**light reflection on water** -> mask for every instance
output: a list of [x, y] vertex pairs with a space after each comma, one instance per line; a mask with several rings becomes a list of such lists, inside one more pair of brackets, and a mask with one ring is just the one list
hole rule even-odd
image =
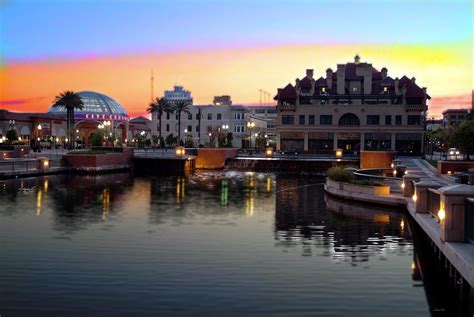
[[413, 286], [412, 274], [413, 250], [407, 219], [397, 211], [350, 205], [325, 197], [320, 179], [281, 177], [269, 174], [230, 172], [196, 173], [188, 177], [133, 178], [126, 174], [116, 174], [97, 176], [58, 176], [8, 181], [0, 185], [0, 235], [2, 246], [2, 260], [0, 264], [0, 314], [8, 316], [22, 315], [113, 316], [157, 315], [296, 316], [334, 315], [385, 316], [426, 316], [428, 310], [423, 289]]

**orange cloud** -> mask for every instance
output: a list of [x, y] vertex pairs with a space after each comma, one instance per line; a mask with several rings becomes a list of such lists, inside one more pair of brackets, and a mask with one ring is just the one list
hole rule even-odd
[[[278, 88], [304, 76], [306, 68], [315, 68], [315, 76], [324, 76], [327, 68], [336, 69], [336, 64], [351, 61], [355, 53], [359, 53], [364, 61], [371, 62], [377, 68], [387, 67], [391, 77], [403, 76], [416, 77], [419, 84], [428, 87], [428, 93], [432, 96], [433, 111], [429, 115], [437, 115], [445, 108], [453, 107], [457, 99], [443, 99], [437, 96], [462, 96], [470, 94], [472, 87], [470, 50], [468, 41], [447, 47], [436, 45], [358, 45], [354, 44], [340, 45], [297, 45], [262, 48], [239, 48], [173, 53], [151, 53], [72, 60], [54, 60], [7, 64], [0, 68], [0, 107], [17, 111], [46, 111], [59, 91], [67, 90], [90, 90], [102, 92], [112, 97], [122, 104], [131, 113], [143, 113], [150, 99], [150, 72], [153, 67], [155, 75], [154, 95], [162, 95], [165, 89], [169, 89], [175, 84], [181, 84], [191, 90], [196, 104], [210, 103], [214, 95], [227, 94], [231, 95], [235, 103], [259, 103], [259, 88], [270, 92], [272, 97]], [[18, 103], [8, 103], [13, 100], [24, 100]]]

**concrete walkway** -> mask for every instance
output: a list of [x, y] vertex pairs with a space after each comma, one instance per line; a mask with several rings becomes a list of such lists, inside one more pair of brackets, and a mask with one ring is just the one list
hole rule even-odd
[[439, 183], [444, 186], [447, 186], [455, 184], [454, 181], [452, 181], [447, 177], [438, 176], [436, 168], [435, 168], [425, 160], [418, 158], [407, 157], [403, 157], [399, 159], [403, 165], [407, 166], [407, 170], [409, 174], [412, 174], [420, 176], [421, 181], [434, 181]]
[[[451, 263], [470, 285], [474, 288], [474, 244], [470, 243], [450, 242], [444, 242], [441, 238], [442, 234], [439, 222], [431, 214], [423, 213], [415, 213], [415, 208], [414, 203], [411, 197], [404, 197], [401, 188], [401, 179], [391, 179], [383, 181], [392, 188], [390, 195], [377, 195], [361, 194], [353, 195], [353, 193], [343, 191], [336, 188], [329, 188], [325, 186], [327, 193], [347, 199], [379, 204], [390, 206], [396, 205], [406, 207], [409, 213], [422, 229], [431, 239]], [[410, 157], [400, 158], [402, 164], [406, 166], [408, 173], [419, 176], [421, 181], [434, 181], [440, 183], [443, 187], [457, 184], [448, 177], [438, 176], [435, 168], [423, 159]]]

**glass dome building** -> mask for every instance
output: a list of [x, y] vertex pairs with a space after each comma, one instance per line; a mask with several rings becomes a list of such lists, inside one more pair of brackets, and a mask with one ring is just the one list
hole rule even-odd
[[[110, 97], [103, 94], [91, 91], [83, 91], [78, 93], [84, 104], [83, 110], [74, 110], [74, 116], [76, 121], [87, 120], [95, 120], [99, 121], [102, 120], [125, 121], [129, 121], [129, 117], [124, 107], [115, 100]], [[62, 115], [66, 115], [66, 110], [65, 106], [61, 106], [53, 107], [51, 106], [48, 112], [49, 114]]]

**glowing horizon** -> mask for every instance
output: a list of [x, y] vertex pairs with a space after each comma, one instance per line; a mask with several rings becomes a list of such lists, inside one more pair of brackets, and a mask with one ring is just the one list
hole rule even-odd
[[[473, 67], [472, 3], [468, 1], [434, 1], [428, 6], [421, 2], [402, 1], [397, 3], [368, 1], [362, 6], [352, 1], [259, 1], [219, 2], [212, 0], [202, 0], [209, 6], [203, 6], [201, 1], [183, 0], [178, 2], [141, 0], [137, 6], [133, 2], [87, 1], [76, 3], [57, 1], [46, 1], [41, 5], [20, 0], [5, 2], [0, 8], [0, 35], [4, 40], [0, 47], [0, 108], [15, 111], [46, 111], [58, 93], [65, 90], [93, 90], [110, 96], [123, 105], [132, 116], [143, 114], [150, 100], [150, 73], [153, 68], [155, 79], [154, 94], [159, 97], [176, 83], [191, 91], [196, 104], [209, 104], [216, 95], [231, 95], [234, 104], [259, 104], [259, 89], [275, 95], [278, 88], [303, 77], [307, 68], [313, 68], [316, 78], [324, 76], [327, 68], [337, 69], [335, 65], [352, 61], [356, 53], [361, 55], [362, 61], [372, 63], [375, 68], [387, 67], [390, 77], [415, 77], [418, 85], [426, 87], [431, 98], [429, 116], [438, 116], [445, 108], [472, 107]], [[68, 24], [63, 13], [73, 10], [85, 10], [93, 7], [79, 24]], [[156, 12], [177, 15], [165, 23], [154, 20]], [[310, 10], [318, 10], [324, 5], [325, 14], [315, 18]], [[372, 18], [358, 20], [354, 25], [353, 16], [362, 14]], [[441, 14], [446, 18], [442, 22], [434, 18]], [[286, 19], [288, 14], [297, 14], [298, 18]], [[374, 21], [382, 23], [381, 27], [374, 27]], [[272, 19], [260, 19], [271, 15]], [[21, 23], [26, 19], [32, 23]], [[33, 5], [35, 10], [28, 10]]]

